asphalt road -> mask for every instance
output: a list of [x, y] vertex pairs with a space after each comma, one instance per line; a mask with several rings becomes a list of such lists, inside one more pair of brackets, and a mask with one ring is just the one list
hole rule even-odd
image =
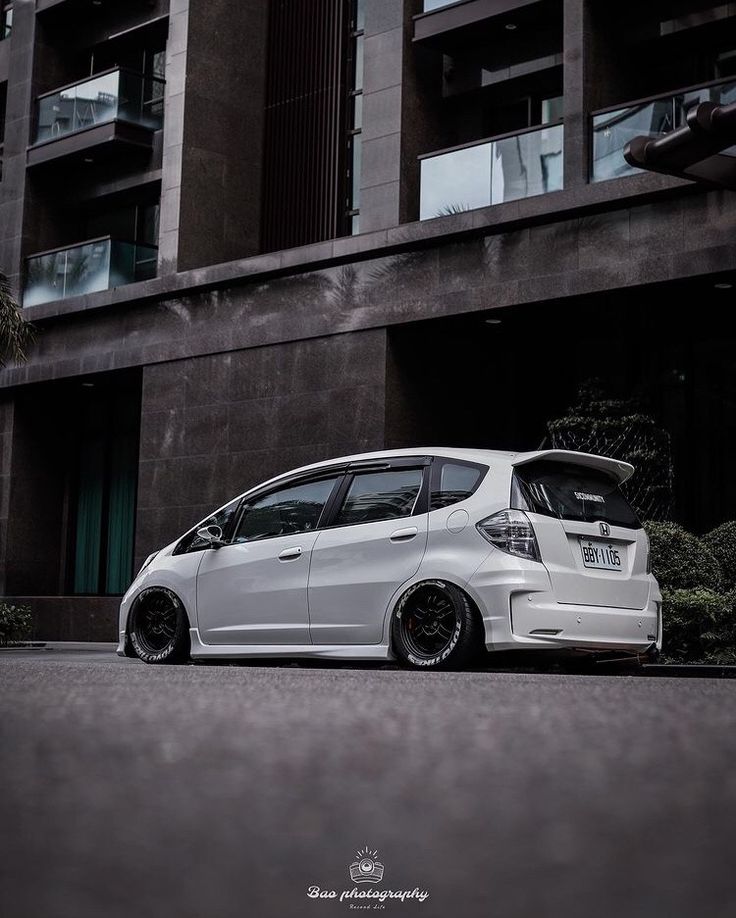
[[[0, 911], [5, 918], [249, 918], [356, 914], [355, 905], [382, 905], [377, 899], [338, 899], [343, 889], [428, 891], [428, 899], [384, 900], [382, 914], [498, 918], [677, 916], [719, 918], [736, 914], [734, 823], [736, 819], [736, 681], [726, 680], [502, 673], [430, 674], [375, 667], [215, 666], [149, 667], [108, 653], [0, 652]], [[347, 872], [357, 850], [376, 849], [386, 871], [381, 884], [354, 886]], [[337, 899], [309, 899], [312, 886], [338, 892]]]

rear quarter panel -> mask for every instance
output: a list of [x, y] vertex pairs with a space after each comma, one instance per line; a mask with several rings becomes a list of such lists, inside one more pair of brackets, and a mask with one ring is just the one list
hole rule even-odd
[[477, 491], [469, 498], [444, 508], [430, 511], [427, 549], [416, 578], [418, 580], [433, 578], [445, 579], [464, 587], [476, 571], [494, 549], [480, 534], [476, 528], [477, 523], [486, 517], [509, 506], [511, 479], [511, 467], [509, 463], [494, 463], [489, 465], [489, 469]]

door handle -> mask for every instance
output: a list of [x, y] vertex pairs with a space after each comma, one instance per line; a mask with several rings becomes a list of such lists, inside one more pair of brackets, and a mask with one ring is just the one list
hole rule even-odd
[[286, 549], [280, 552], [278, 556], [279, 560], [292, 560], [297, 559], [301, 556], [302, 552], [301, 547], [295, 547]]
[[409, 527], [407, 528], [397, 530], [391, 534], [390, 539], [393, 542], [407, 541], [413, 539], [418, 533], [418, 527]]

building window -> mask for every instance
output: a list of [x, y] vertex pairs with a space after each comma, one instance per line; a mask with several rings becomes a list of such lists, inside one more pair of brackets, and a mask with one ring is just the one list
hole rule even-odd
[[12, 31], [13, 15], [13, 7], [12, 3], [4, 3], [0, 8], [0, 40], [7, 38], [9, 38]]
[[71, 532], [70, 553], [72, 590], [74, 594], [111, 595], [122, 594], [130, 584], [132, 576], [135, 510], [138, 464], [139, 396], [131, 387], [117, 388], [89, 384], [83, 390], [77, 418], [76, 449], [72, 459], [72, 499], [70, 504], [74, 526]]
[[716, 58], [714, 70], [714, 78], [717, 79], [731, 78], [736, 76], [736, 50], [728, 50], [718, 54]]
[[349, 86], [347, 133], [347, 202], [346, 214], [349, 234], [359, 233], [360, 184], [362, 149], [363, 68], [364, 25], [365, 13], [365, 0], [351, 0], [350, 37], [348, 60], [348, 88]]

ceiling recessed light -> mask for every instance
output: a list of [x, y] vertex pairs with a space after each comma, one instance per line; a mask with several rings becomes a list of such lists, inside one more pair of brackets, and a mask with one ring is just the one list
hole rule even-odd
[[81, 385], [86, 388], [91, 388], [95, 386], [95, 383], [91, 382], [83, 382]]
[[724, 290], [733, 288], [733, 284], [728, 282], [722, 282], [714, 284], [715, 289]]
[[506, 24], [505, 25], [505, 29], [509, 31], [514, 31], [519, 27], [514, 23], [508, 23]]
[[94, 161], [93, 157], [89, 156], [85, 156], [84, 159], [84, 163], [89, 164], [93, 163]]
[[498, 325], [502, 324], [502, 320], [500, 319], [486, 319], [484, 324], [493, 325]]

